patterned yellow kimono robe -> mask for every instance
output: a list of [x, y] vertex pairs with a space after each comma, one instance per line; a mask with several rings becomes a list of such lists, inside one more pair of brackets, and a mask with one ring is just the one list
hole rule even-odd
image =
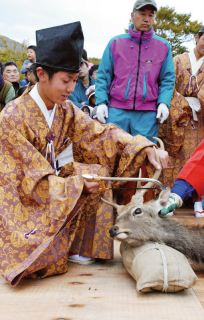
[[[175, 84], [175, 88], [171, 103], [170, 114], [166, 125], [160, 125], [160, 133], [159, 135], [163, 140], [165, 144], [165, 149], [169, 152], [170, 158], [168, 167], [163, 173], [163, 183], [171, 188], [179, 173], [191, 156], [196, 148], [204, 137], [204, 56], [197, 63], [193, 51], [190, 53], [185, 53], [174, 57], [174, 63], [176, 79]], [[198, 98], [201, 105], [201, 111], [197, 113], [198, 121], [194, 121], [192, 111], [185, 97], [194, 97]]]
[[[82, 173], [96, 174], [102, 176], [135, 176], [146, 157], [146, 149], [153, 144], [142, 136], [133, 137], [112, 124], [102, 125], [92, 120], [69, 101], [57, 106], [52, 125], [51, 130], [40, 108], [26, 91], [21, 97], [9, 103], [0, 114], [0, 271], [7, 282], [14, 286], [24, 277], [42, 278], [50, 275], [63, 273], [67, 271], [67, 262], [68, 252], [76, 253], [85, 256], [104, 259], [113, 259], [113, 243], [109, 236], [109, 230], [114, 222], [112, 207], [101, 201], [101, 196], [110, 201], [112, 200], [112, 190], [90, 195], [82, 193], [83, 187]], [[72, 143], [74, 160], [63, 167], [57, 177], [51, 164], [49, 152], [46, 160], [46, 152], [47, 140], [52, 137], [56, 157]], [[113, 186], [117, 187], [122, 184], [118, 182]], [[111, 188], [111, 181], [106, 185]]]

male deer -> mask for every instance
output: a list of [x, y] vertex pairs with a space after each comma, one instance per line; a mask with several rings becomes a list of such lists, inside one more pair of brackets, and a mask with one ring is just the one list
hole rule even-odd
[[[194, 226], [188, 226], [165, 216], [160, 216], [159, 213], [162, 208], [166, 205], [170, 194], [170, 189], [162, 190], [157, 200], [155, 199], [143, 204], [143, 196], [146, 191], [144, 188], [148, 188], [152, 187], [152, 182], [148, 182], [144, 187], [140, 187], [142, 183], [138, 182], [138, 188], [143, 188], [136, 191], [136, 194], [132, 197], [131, 202], [126, 205], [118, 205], [101, 199], [115, 208], [116, 208], [118, 215], [114, 226], [109, 230], [110, 234], [113, 239], [126, 242], [132, 246], [139, 246], [148, 241], [151, 241], [165, 244], [179, 251], [195, 264], [194, 267], [204, 268], [204, 243], [204, 227]], [[153, 179], [158, 179], [161, 172], [161, 170], [157, 170], [154, 175]], [[157, 155], [157, 162], [159, 162], [159, 158]]]

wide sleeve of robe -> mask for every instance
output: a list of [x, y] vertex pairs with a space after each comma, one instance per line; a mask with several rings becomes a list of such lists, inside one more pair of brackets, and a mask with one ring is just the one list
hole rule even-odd
[[[62, 106], [58, 106], [51, 130], [49, 128], [39, 108], [31, 98], [27, 91], [19, 98], [9, 103], [0, 114], [0, 228], [1, 232], [0, 243], [0, 271], [10, 284], [15, 278], [15, 286], [26, 269], [32, 271], [43, 270], [50, 265], [57, 264], [66, 252], [67, 238], [65, 225], [69, 225], [73, 218], [73, 211], [76, 215], [78, 208], [85, 203], [80, 203], [83, 187], [83, 177], [78, 173], [83, 171], [83, 165], [90, 165], [90, 172], [95, 165], [103, 166], [109, 175], [120, 176], [135, 176], [146, 158], [147, 147], [152, 146], [152, 142], [141, 136], [133, 137], [111, 124], [107, 125], [102, 125], [92, 120], [69, 101]], [[56, 156], [66, 148], [67, 144], [72, 143], [74, 159], [70, 166], [74, 168], [82, 166], [81, 170], [74, 170], [69, 174], [63, 176], [57, 176], [49, 161], [45, 159], [46, 137], [51, 134], [54, 138], [54, 147]], [[70, 224], [71, 233], [73, 229], [72, 240], [74, 237], [74, 226]], [[45, 254], [48, 247], [53, 252], [49, 255]], [[60, 238], [62, 232], [64, 236]]]

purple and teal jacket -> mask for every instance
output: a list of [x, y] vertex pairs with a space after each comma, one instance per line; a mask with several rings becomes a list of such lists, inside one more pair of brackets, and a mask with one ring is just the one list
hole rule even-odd
[[175, 75], [173, 61], [171, 53], [171, 49], [169, 43], [164, 39], [155, 35], [152, 28], [147, 32], [142, 33], [138, 31], [133, 30], [134, 25], [132, 24], [129, 29], [129, 33], [117, 36], [110, 40], [105, 50], [98, 70], [95, 95], [96, 99], [96, 105], [106, 104], [110, 107], [129, 110], [149, 110], [156, 111], [157, 107], [160, 103], [165, 103], [169, 108], [174, 89]]

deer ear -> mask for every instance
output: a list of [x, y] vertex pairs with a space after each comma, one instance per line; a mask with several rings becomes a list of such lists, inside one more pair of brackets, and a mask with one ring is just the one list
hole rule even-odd
[[160, 194], [159, 193], [159, 197], [154, 203], [155, 208], [157, 211], [158, 212], [166, 205], [169, 198], [170, 194], [171, 193], [170, 188], [165, 189], [167, 190], [162, 190]]
[[163, 206], [162, 207], [166, 205], [169, 198], [171, 192], [170, 188], [165, 189], [167, 190], [162, 190], [159, 196], [158, 202], [159, 200], [159, 205]]

